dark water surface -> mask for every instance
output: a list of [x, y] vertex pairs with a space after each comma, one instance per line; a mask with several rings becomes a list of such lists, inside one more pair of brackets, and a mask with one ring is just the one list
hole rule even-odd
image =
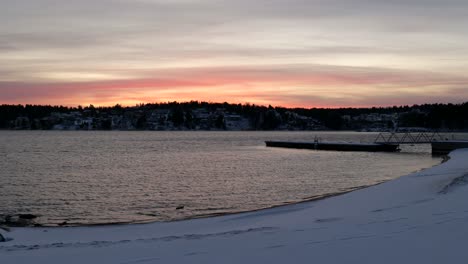
[[[421, 145], [404, 148], [401, 153], [342, 152], [267, 148], [263, 145], [265, 140], [311, 141], [317, 136], [330, 141], [372, 142], [377, 133], [331, 132], [163, 132], [7, 131], [0, 131], [0, 215], [28, 213], [39, 215], [38, 224], [55, 225], [65, 221], [69, 224], [91, 224], [125, 222], [165, 221], [205, 215], [258, 209], [306, 199], [313, 196], [345, 191], [354, 187], [374, 184], [438, 164], [442, 159], [430, 156], [430, 145]], [[176, 210], [180, 205], [185, 208]]]

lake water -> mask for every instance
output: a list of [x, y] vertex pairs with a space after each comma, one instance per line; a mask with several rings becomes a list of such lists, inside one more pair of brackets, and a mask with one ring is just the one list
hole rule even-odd
[[[27, 213], [40, 215], [36, 222], [46, 225], [56, 225], [65, 221], [70, 225], [127, 222], [165, 221], [225, 213], [252, 210], [299, 201], [315, 196], [345, 191], [359, 186], [375, 184], [441, 163], [441, 158], [431, 157], [429, 145], [419, 145], [405, 148], [399, 153], [342, 152], [268, 148], [263, 144], [266, 140], [313, 141], [315, 136], [331, 141], [373, 142], [377, 133], [331, 132], [169, 132], [25, 131], [0, 131], [0, 216]], [[185, 208], [177, 210], [180, 205]]]

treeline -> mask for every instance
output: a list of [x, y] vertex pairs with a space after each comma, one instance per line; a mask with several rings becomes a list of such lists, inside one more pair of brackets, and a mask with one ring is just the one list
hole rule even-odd
[[135, 119], [133, 124], [136, 129], [150, 129], [149, 122], [152, 113], [158, 110], [167, 110], [168, 114], [165, 122], [170, 122], [171, 126], [193, 129], [200, 121], [194, 112], [202, 109], [209, 113], [213, 113], [213, 126], [219, 129], [226, 129], [226, 118], [230, 115], [237, 115], [249, 121], [248, 129], [257, 130], [292, 129], [331, 129], [335, 130], [376, 128], [383, 129], [393, 129], [397, 127], [420, 127], [434, 129], [461, 130], [468, 130], [468, 102], [460, 104], [430, 104], [407, 106], [379, 107], [367, 108], [341, 108], [337, 109], [317, 108], [292, 108], [265, 106], [249, 104], [212, 103], [206, 102], [193, 101], [184, 103], [175, 102], [142, 104], [131, 107], [124, 107], [118, 104], [111, 107], [94, 107], [94, 105], [73, 107], [44, 105], [0, 105], [0, 129], [52, 129], [51, 116], [67, 115], [72, 113], [77, 114], [82, 118], [95, 119], [102, 123], [91, 128], [95, 129], [111, 129], [115, 122], [112, 118], [118, 116], [130, 119]]

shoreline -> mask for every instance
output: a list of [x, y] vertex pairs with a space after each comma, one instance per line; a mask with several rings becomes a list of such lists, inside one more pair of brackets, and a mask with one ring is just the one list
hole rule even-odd
[[[88, 227], [115, 226], [138, 225], [143, 225], [157, 223], [168, 223], [186, 221], [197, 219], [201, 219], [226, 216], [247, 213], [261, 212], [261, 211], [284, 207], [292, 205], [319, 201], [357, 191], [375, 186], [407, 176], [408, 174], [404, 175], [401, 175], [393, 179], [385, 180], [373, 184], [350, 187], [340, 191], [316, 195], [303, 198], [297, 201], [287, 201], [280, 204], [249, 210], [245, 210], [230, 212], [226, 212], [206, 214], [196, 215], [183, 218], [164, 221], [150, 220], [146, 221], [144, 220], [140, 221], [120, 222], [99, 223], [89, 224], [66, 224], [62, 225], [58, 224], [53, 225], [51, 224], [38, 224], [33, 222], [25, 225], [9, 225], [0, 223], [0, 230], [3, 227], [8, 229], [15, 228], [65, 228]], [[414, 172], [410, 173], [411, 174], [423, 171], [440, 165], [451, 159], [448, 155], [443, 155], [441, 162], [430, 167], [420, 169]]]
[[0, 253], [7, 263], [28, 263], [35, 262], [52, 263], [93, 263], [98, 260], [102, 263], [135, 263], [139, 262], [186, 263], [244, 263], [283, 263], [290, 260], [296, 263], [310, 263], [311, 258], [321, 263], [463, 263], [468, 254], [463, 248], [468, 242], [468, 208], [465, 201], [468, 197], [468, 148], [451, 152], [450, 160], [439, 165], [370, 187], [321, 200], [288, 205], [260, 211], [174, 222], [130, 225], [62, 228], [12, 228], [10, 232], [1, 232], [9, 241], [0, 244]]
[[[69, 226], [64, 226], [67, 227], [94, 226], [119, 225], [125, 225], [161, 223], [169, 223], [174, 222], [187, 221], [197, 219], [201, 219], [226, 216], [239, 214], [261, 212], [261, 211], [299, 204], [319, 201], [334, 197], [343, 195], [382, 184], [395, 180], [399, 178], [403, 177], [426, 170], [436, 167], [450, 160], [450, 155], [441, 155], [441, 162], [430, 167], [420, 169], [409, 174], [401, 175], [393, 179], [386, 180], [382, 181], [372, 184], [353, 187], [346, 188], [345, 190], [336, 192], [328, 193], [306, 197], [298, 201], [283, 202], [282, 204], [274, 205], [267, 207], [250, 210], [232, 212], [197, 215], [196, 216], [179, 219], [164, 221], [133, 222], [124, 223], [98, 224], [85, 225]], [[60, 226], [50, 226], [53, 227], [62, 227]]]
[[[34, 220], [30, 222], [22, 220], [15, 222], [14, 221], [12, 226], [5, 222], [0, 222], [0, 229], [23, 228], [65, 228], [88, 227], [125, 226], [128, 225], [144, 225], [156, 223], [169, 223], [187, 221], [197, 219], [201, 219], [219, 217], [248, 213], [253, 213], [292, 205], [319, 201], [330, 198], [343, 195], [363, 189], [375, 186], [407, 176], [408, 174], [404, 175], [401, 175], [395, 178], [382, 181], [367, 185], [351, 187], [339, 190], [335, 192], [327, 193], [305, 197], [295, 201], [286, 201], [279, 204], [259, 208], [250, 210], [244, 210], [229, 212], [210, 213], [195, 215], [177, 219], [163, 220], [152, 220], [152, 219], [137, 221], [129, 221], [115, 222], [82, 224], [78, 223], [69, 223], [63, 222], [66, 224], [47, 224], [35, 223]], [[440, 155], [441, 160], [440, 163], [425, 168], [421, 168], [415, 171], [410, 173], [411, 174], [423, 171], [440, 165], [450, 160], [450, 155]], [[20, 215], [10, 215], [16, 217]]]
[[[10, 225], [6, 224], [0, 225], [0, 229], [3, 227], [8, 229], [15, 228], [63, 228], [86, 227], [113, 226], [138, 225], [141, 225], [157, 223], [168, 223], [186, 221], [197, 219], [201, 219], [234, 215], [238, 214], [258, 212], [271, 209], [298, 204], [310, 202], [318, 201], [333, 197], [342, 195], [381, 184], [393, 180], [392, 179], [383, 181], [374, 184], [352, 187], [348, 188], [343, 191], [328, 193], [306, 197], [298, 201], [287, 201], [280, 204], [270, 206], [251, 210], [247, 210], [230, 212], [226, 212], [207, 214], [196, 215], [183, 218], [164, 221], [155, 221], [151, 220], [145, 221], [121, 222], [98, 223], [92, 224], [68, 224], [62, 225], [58, 224], [54, 225], [32, 223], [28, 225]], [[423, 168], [417, 171], [421, 171], [429, 168]], [[405, 176], [405, 174], [396, 178], [395, 179]], [[438, 166], [438, 164], [433, 166]]]
[[[184, 136], [173, 142], [190, 142], [179, 145], [194, 146], [211, 154], [210, 158], [184, 151], [184, 160], [193, 164], [186, 168], [178, 166], [180, 154], [172, 146], [172, 140], [163, 144], [165, 137], [154, 137], [126, 135], [122, 137], [86, 136], [82, 139], [77, 135], [37, 137], [32, 135], [4, 137], [8, 152], [4, 161], [6, 173], [2, 180], [6, 193], [3, 215], [32, 214], [38, 216], [35, 222], [47, 226], [58, 226], [66, 221], [66, 226], [84, 226], [91, 225], [163, 222], [211, 216], [245, 212], [315, 199], [316, 194], [327, 196], [345, 192], [340, 188], [371, 184], [397, 177], [440, 162], [426, 154], [426, 148], [419, 148], [413, 153], [389, 154], [388, 159], [395, 162], [386, 162], [387, 156], [362, 153], [355, 160], [353, 152], [343, 161], [323, 157], [334, 153], [320, 153], [267, 149], [257, 138], [306, 138], [311, 136], [301, 131], [300, 135], [274, 133], [270, 135], [258, 134], [228, 135], [216, 136], [200, 134], [202, 139], [214, 144], [195, 144], [200, 137]], [[132, 160], [144, 153], [145, 163], [136, 163], [122, 155], [112, 157], [112, 150], [96, 151], [100, 155], [82, 153], [80, 149], [93, 150], [94, 143], [79, 145], [81, 141], [97, 143], [107, 139], [104, 145], [115, 146], [111, 150], [130, 149]], [[190, 181], [209, 173], [221, 187], [199, 181], [194, 185], [193, 194]], [[329, 137], [365, 139], [374, 138], [368, 132], [363, 135], [332, 133]], [[105, 170], [102, 164], [115, 159], [125, 164], [115, 171]], [[132, 177], [141, 177], [148, 181], [142, 192], [138, 190], [138, 185], [131, 182]], [[105, 188], [100, 179], [94, 182], [93, 178], [108, 177], [113, 189]], [[226, 180], [237, 187], [233, 191], [223, 185], [225, 172], [231, 176]], [[55, 193], [48, 180], [56, 180], [61, 188]], [[27, 187], [15, 186], [17, 179], [28, 181]], [[65, 159], [69, 162], [64, 167], [54, 159]], [[273, 162], [284, 158], [291, 159], [290, 163]], [[167, 145], [169, 152], [160, 155], [162, 147]], [[149, 146], [143, 153], [136, 145]], [[209, 158], [221, 164], [211, 167]], [[185, 210], [175, 210], [178, 205], [185, 205]], [[110, 179], [121, 178], [122, 182], [117, 184]], [[178, 181], [166, 180], [171, 177], [181, 177]], [[75, 154], [83, 156], [83, 160], [74, 159]], [[197, 195], [207, 196], [200, 203]], [[29, 190], [20, 196], [14, 197], [23, 190]], [[185, 198], [184, 192], [189, 193], [193, 198]], [[91, 196], [85, 200], [80, 193]], [[37, 148], [27, 148], [33, 144], [38, 144]], [[90, 189], [84, 188], [91, 181]], [[237, 154], [245, 155], [238, 160]], [[233, 147], [234, 152], [224, 146]], [[14, 164], [25, 164], [21, 168]], [[75, 190], [66, 186], [77, 186]], [[160, 158], [166, 161], [152, 161]], [[55, 148], [53, 142], [60, 143]], [[173, 188], [182, 191], [172, 192]], [[22, 142], [17, 147], [15, 142]], [[247, 171], [246, 166], [253, 167]], [[234, 161], [236, 166], [230, 167]], [[35, 183], [42, 187], [34, 187]]]

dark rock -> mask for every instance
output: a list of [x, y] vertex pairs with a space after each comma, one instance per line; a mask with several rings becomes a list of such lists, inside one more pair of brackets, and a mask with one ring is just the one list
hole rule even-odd
[[4, 217], [5, 221], [4, 219], [5, 223], [11, 223], [12, 216], [11, 215], [7, 215]]
[[15, 215], [6, 215], [0, 216], [0, 226], [3, 225], [5, 226], [16, 227], [33, 226], [35, 223], [34, 218], [35, 220], [38, 216], [31, 214], [17, 214]]
[[137, 213], [137, 214], [145, 216], [149, 216], [154, 217], [158, 216], [158, 214], [152, 213]]
[[179, 210], [184, 209], [184, 206], [180, 206], [176, 207], [176, 210]]
[[0, 242], [6, 242], [6, 240], [4, 236], [0, 233]]
[[64, 226], [68, 224], [67, 221], [64, 221], [64, 222], [57, 224], [60, 226]]
[[37, 218], [37, 216], [32, 214], [20, 214], [18, 215], [19, 219], [31, 220]]

